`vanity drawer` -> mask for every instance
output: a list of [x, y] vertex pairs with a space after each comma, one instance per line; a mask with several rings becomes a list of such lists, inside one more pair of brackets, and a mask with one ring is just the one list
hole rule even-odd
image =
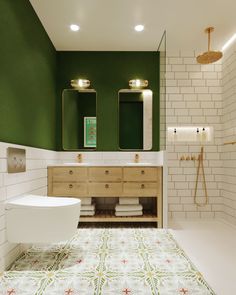
[[53, 168], [52, 174], [52, 178], [54, 182], [67, 182], [86, 181], [87, 179], [87, 168], [75, 167], [56, 167], [58, 168]]
[[122, 194], [122, 183], [103, 183], [99, 182], [101, 183], [90, 183], [89, 186], [89, 195], [92, 196], [118, 196]]
[[89, 180], [91, 181], [102, 182], [117, 181], [121, 181], [122, 179], [122, 168], [116, 167], [97, 167], [93, 168], [89, 168]]
[[62, 182], [56, 183], [54, 182], [52, 186], [52, 191], [53, 195], [62, 196], [86, 196], [87, 194], [87, 184], [85, 183], [70, 183]]
[[151, 183], [143, 182], [145, 183], [125, 182], [123, 188], [123, 195], [128, 196], [156, 196], [157, 192], [157, 183]]
[[157, 181], [157, 168], [147, 167], [125, 167], [124, 170], [124, 181]]

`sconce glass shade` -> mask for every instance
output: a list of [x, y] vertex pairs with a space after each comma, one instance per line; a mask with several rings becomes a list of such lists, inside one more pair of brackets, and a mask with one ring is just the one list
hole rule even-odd
[[89, 87], [90, 85], [90, 81], [85, 79], [74, 79], [76, 80], [71, 80], [71, 86], [76, 89], [85, 89]]
[[133, 79], [129, 81], [129, 84], [130, 88], [134, 89], [138, 89], [147, 87], [148, 85], [148, 80], [137, 79]]

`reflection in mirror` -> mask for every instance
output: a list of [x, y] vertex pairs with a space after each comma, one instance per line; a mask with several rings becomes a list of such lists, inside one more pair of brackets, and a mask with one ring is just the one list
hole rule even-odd
[[123, 89], [119, 91], [119, 145], [120, 149], [139, 150], [151, 150], [152, 148], [152, 91], [148, 89], [142, 90], [127, 89]]
[[62, 96], [62, 139], [63, 149], [66, 150], [94, 149], [96, 148], [96, 91], [92, 89], [81, 90], [69, 89], [64, 89]]

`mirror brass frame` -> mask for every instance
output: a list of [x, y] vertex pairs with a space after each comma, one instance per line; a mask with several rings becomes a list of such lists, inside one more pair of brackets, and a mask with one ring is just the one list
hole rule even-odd
[[[65, 134], [64, 127], [63, 129], [65, 119], [64, 108], [64, 99], [63, 95], [64, 91], [68, 91], [68, 90], [72, 91], [76, 91], [80, 93], [95, 93], [96, 97], [95, 99], [96, 101], [96, 119], [97, 117], [97, 91], [94, 89], [86, 89], [82, 90], [82, 89], [79, 90], [71, 88], [67, 88], [69, 89], [63, 89], [62, 94], [62, 126], [61, 124], [62, 130], [61, 134], [62, 138], [62, 150], [65, 151], [82, 151], [86, 152], [87, 151], [93, 151], [97, 150], [97, 146], [96, 148], [92, 148], [74, 149], [69, 149], [64, 147], [64, 138]], [[97, 133], [98, 135], [97, 129], [98, 129], [96, 125], [96, 145], [97, 143]]]

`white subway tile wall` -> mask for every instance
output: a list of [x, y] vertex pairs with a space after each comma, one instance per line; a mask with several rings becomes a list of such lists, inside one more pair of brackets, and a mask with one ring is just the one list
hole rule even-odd
[[[167, 119], [166, 117], [167, 127], [174, 126], [210, 126], [214, 129], [212, 141], [202, 144], [195, 142], [167, 142], [168, 160], [169, 173], [168, 178], [168, 192], [169, 216], [173, 218], [199, 218], [222, 217], [222, 199], [221, 194], [222, 162], [220, 155], [222, 144], [221, 131], [222, 127], [221, 123], [222, 105], [221, 82], [221, 62], [210, 65], [198, 65], [195, 58], [198, 53], [191, 51], [177, 51], [175, 52], [167, 52], [167, 71], [166, 75], [167, 79]], [[208, 190], [209, 202], [205, 207], [197, 207], [194, 203], [194, 192], [197, 168], [198, 161], [180, 161], [181, 156], [194, 156], [197, 158], [202, 145], [204, 146], [204, 164]], [[202, 179], [201, 175], [197, 194], [199, 202], [204, 202], [204, 193]]]
[[[56, 152], [10, 144], [0, 142], [0, 271], [2, 271], [8, 267], [22, 251], [21, 245], [9, 243], [6, 236], [6, 230], [5, 209], [4, 202], [12, 198], [20, 195], [29, 193], [43, 195], [47, 195], [47, 165], [57, 163], [57, 154]], [[26, 149], [26, 172], [22, 173], [7, 174], [7, 147], [17, 147]]]
[[[235, 45], [226, 51], [223, 61], [222, 77], [223, 91], [223, 114], [222, 118], [223, 128], [223, 143], [231, 142], [232, 141], [236, 141], [236, 79], [235, 81], [236, 73], [236, 47]], [[221, 156], [223, 163], [223, 177], [222, 186], [223, 206], [224, 218], [231, 223], [236, 224], [236, 144], [234, 145], [223, 145]]]

